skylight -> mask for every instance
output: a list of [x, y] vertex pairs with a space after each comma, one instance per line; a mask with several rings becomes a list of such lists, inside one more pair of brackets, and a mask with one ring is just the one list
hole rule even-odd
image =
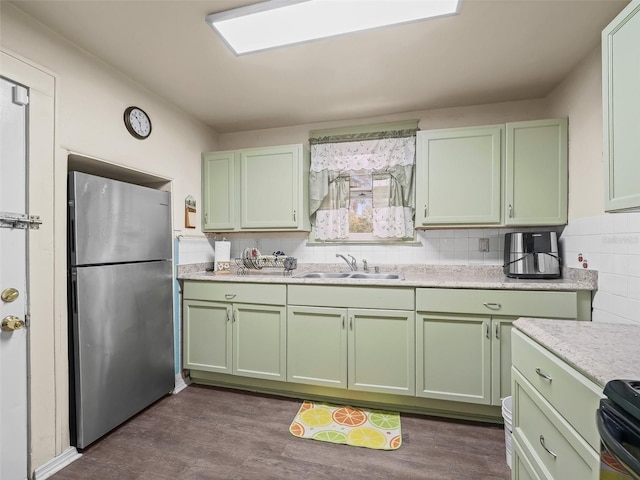
[[457, 13], [459, 0], [271, 0], [227, 11], [208, 15], [205, 20], [224, 40], [233, 51], [237, 55], [348, 33]]

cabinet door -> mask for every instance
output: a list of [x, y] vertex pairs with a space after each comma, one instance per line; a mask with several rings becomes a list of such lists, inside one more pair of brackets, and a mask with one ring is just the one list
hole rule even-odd
[[295, 229], [298, 225], [299, 215], [304, 214], [297, 208], [301, 193], [300, 185], [302, 174], [301, 170], [302, 150], [300, 145], [284, 146], [244, 150], [240, 151], [241, 171], [241, 190], [242, 194], [241, 207], [241, 227], [245, 229], [258, 228], [278, 228]]
[[418, 314], [416, 331], [417, 341], [417, 396], [438, 399], [484, 404], [491, 404], [491, 345], [490, 318], [481, 316], [436, 314]]
[[501, 144], [502, 128], [498, 126], [475, 128], [417, 132], [416, 178], [416, 226], [442, 224], [499, 224], [501, 219], [501, 170], [502, 148]]
[[492, 396], [492, 405], [501, 405], [501, 400], [511, 394], [511, 334], [512, 324], [515, 318], [493, 318], [491, 322], [492, 343], [491, 348]]
[[567, 223], [568, 187], [567, 144], [567, 118], [508, 123], [506, 127], [505, 216], [505, 225], [562, 225]]
[[640, 54], [640, 2], [636, 0], [625, 8], [602, 32], [603, 83], [603, 123], [604, 127], [603, 148], [606, 168], [605, 187], [605, 210], [610, 211], [626, 209], [636, 209], [640, 207], [640, 163], [637, 156], [640, 151], [640, 117], [638, 113], [640, 109]]
[[214, 231], [233, 230], [238, 227], [237, 206], [239, 202], [239, 166], [236, 153], [232, 151], [207, 153], [203, 155], [202, 185], [203, 205], [202, 230], [207, 231]]
[[406, 311], [355, 309], [348, 309], [348, 316], [348, 388], [354, 390], [409, 395], [415, 395], [415, 312]]
[[512, 439], [512, 480], [543, 480], [537, 473], [532, 463], [527, 456], [523, 449], [515, 439]]
[[234, 304], [232, 317], [233, 331], [233, 374], [244, 376], [274, 380], [286, 380], [286, 307], [243, 304]]
[[231, 336], [232, 332], [230, 319], [231, 315], [231, 304], [189, 300], [185, 300], [183, 304], [183, 335], [184, 357], [183, 368], [222, 373], [232, 373]]
[[287, 381], [292, 382], [339, 388], [347, 388], [347, 331], [346, 324], [347, 310], [338, 308], [307, 307], [289, 306], [287, 314]]

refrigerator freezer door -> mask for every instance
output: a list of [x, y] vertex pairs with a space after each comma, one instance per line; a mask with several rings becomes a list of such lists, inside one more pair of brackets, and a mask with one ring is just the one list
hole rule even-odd
[[71, 265], [89, 265], [167, 259], [171, 259], [171, 226], [170, 193], [79, 172], [69, 172], [69, 245]]
[[172, 313], [172, 269], [170, 260], [144, 263], [78, 267], [71, 271], [73, 370], [75, 421], [75, 445], [82, 449], [174, 388], [173, 328]]

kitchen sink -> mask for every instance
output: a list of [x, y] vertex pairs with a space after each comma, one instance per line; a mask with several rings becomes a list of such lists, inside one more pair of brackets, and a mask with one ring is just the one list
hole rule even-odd
[[349, 278], [360, 279], [400, 279], [400, 275], [396, 274], [382, 273], [353, 273], [349, 275]]
[[297, 275], [294, 278], [302, 278], [337, 279], [393, 279], [398, 280], [402, 278], [397, 274], [383, 273], [349, 272], [336, 273], [335, 272], [309, 272]]
[[345, 273], [323, 272], [308, 272], [300, 275], [296, 275], [296, 278], [322, 278], [326, 279], [345, 278], [350, 277], [351, 273]]

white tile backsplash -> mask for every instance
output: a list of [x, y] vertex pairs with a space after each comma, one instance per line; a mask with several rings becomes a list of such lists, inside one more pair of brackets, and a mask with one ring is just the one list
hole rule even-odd
[[563, 264], [568, 267], [583, 268], [577, 257], [580, 253], [587, 260], [588, 268], [598, 271], [598, 288], [593, 300], [593, 320], [603, 322], [628, 323], [640, 324], [640, 212], [601, 215], [596, 217], [582, 218], [570, 222], [561, 236], [561, 247], [564, 255]]

